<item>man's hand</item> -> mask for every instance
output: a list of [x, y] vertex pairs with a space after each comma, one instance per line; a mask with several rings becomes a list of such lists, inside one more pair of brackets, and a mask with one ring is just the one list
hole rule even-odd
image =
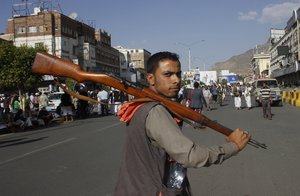
[[241, 129], [237, 129], [231, 133], [228, 137], [227, 140], [228, 142], [232, 142], [236, 144], [240, 152], [245, 146], [246, 146], [251, 137], [251, 136], [248, 132], [244, 131], [241, 130]]

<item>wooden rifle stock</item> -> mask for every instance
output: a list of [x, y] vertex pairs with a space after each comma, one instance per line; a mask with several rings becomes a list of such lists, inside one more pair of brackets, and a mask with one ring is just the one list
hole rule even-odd
[[[176, 102], [163, 97], [154, 92], [145, 86], [143, 89], [138, 89], [127, 85], [123, 82], [117, 79], [104, 74], [94, 73], [88, 72], [81, 70], [80, 66], [65, 60], [49, 54], [43, 52], [41, 53], [37, 53], [34, 63], [32, 67], [32, 72], [38, 74], [58, 76], [67, 77], [71, 78], [79, 82], [87, 81], [91, 81], [115, 88], [132, 95], [136, 98], [149, 98], [160, 102], [172, 111], [180, 116], [193, 121], [198, 122], [219, 132], [227, 136], [231, 134], [233, 130], [223, 126], [218, 123], [211, 120], [205, 116], [195, 111]], [[266, 148], [265, 144], [260, 143], [252, 139], [249, 142], [252, 146]]]

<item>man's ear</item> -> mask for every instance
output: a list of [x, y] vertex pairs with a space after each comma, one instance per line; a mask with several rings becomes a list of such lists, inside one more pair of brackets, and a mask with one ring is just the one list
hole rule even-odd
[[150, 73], [148, 73], [146, 79], [147, 77], [147, 80], [150, 86], [154, 86], [155, 82], [154, 74]]

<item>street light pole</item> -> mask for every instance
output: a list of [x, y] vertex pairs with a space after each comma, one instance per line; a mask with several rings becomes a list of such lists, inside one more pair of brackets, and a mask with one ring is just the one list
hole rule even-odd
[[201, 41], [197, 41], [189, 44], [178, 42], [175, 44], [179, 44], [187, 48], [188, 48], [188, 60], [189, 72], [191, 69], [191, 46], [192, 46], [200, 42], [204, 42], [206, 40], [199, 40]]
[[191, 69], [191, 59], [190, 48], [188, 48], [188, 61], [189, 65], [188, 63], [189, 67], [189, 72]]

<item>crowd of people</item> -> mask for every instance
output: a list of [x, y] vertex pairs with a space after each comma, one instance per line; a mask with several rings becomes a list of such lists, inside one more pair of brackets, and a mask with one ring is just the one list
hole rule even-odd
[[179, 98], [179, 102], [184, 105], [193, 109], [201, 113], [201, 112], [204, 108], [209, 111], [210, 110], [214, 108], [216, 108], [216, 104], [223, 105], [226, 95], [229, 95], [231, 91], [230, 87], [226, 85], [218, 84], [220, 83], [215, 83], [211, 85], [203, 85], [201, 86], [198, 82], [194, 82], [193, 87], [194, 88], [189, 88], [185, 86], [181, 88], [181, 89], [178, 96]]
[[[204, 85], [200, 86], [198, 82], [194, 82], [193, 88], [182, 87], [179, 93], [179, 99], [180, 103], [200, 113], [205, 109], [208, 111], [212, 109], [217, 109], [216, 104], [223, 106], [226, 97], [232, 97], [234, 102], [234, 106], [236, 110], [240, 110], [245, 109], [249, 110], [253, 108], [252, 101], [254, 94], [255, 87], [248, 83], [241, 85], [239, 82], [231, 85], [222, 85], [218, 83], [215, 83], [211, 85]], [[272, 120], [271, 106], [272, 102], [272, 95], [271, 90], [267, 83], [264, 83], [263, 87], [258, 93], [258, 97], [257, 104], [262, 106], [263, 118], [267, 119]]]
[[49, 98], [50, 93], [43, 92], [31, 93], [25, 93], [25, 96], [21, 97], [16, 94], [0, 94], [0, 120], [1, 126], [12, 131], [29, 129], [48, 125], [54, 122], [69, 122], [78, 119], [86, 118], [95, 114], [103, 116], [111, 115], [115, 115], [118, 111], [123, 103], [128, 101], [131, 97], [124, 93], [115, 89], [104, 88], [100, 89], [97, 89], [93, 91], [81, 90], [77, 92], [79, 95], [88, 97], [99, 101], [99, 105], [94, 103], [74, 97], [67, 93], [61, 94], [60, 103], [53, 112], [49, 106], [51, 102]]
[[[253, 96], [253, 92], [254, 88], [249, 83], [242, 85], [238, 83], [230, 85], [226, 85], [218, 83], [214, 83], [211, 85], [203, 85], [201, 86], [198, 82], [194, 82], [193, 88], [189, 88], [185, 86], [181, 88], [178, 97], [181, 104], [185, 105], [200, 112], [204, 109], [208, 111], [212, 109], [216, 108], [216, 104], [223, 106], [224, 104], [225, 98], [229, 96], [233, 97], [236, 110], [239, 110], [246, 107], [249, 111], [253, 107], [251, 97]], [[242, 107], [242, 99], [246, 100], [245, 101], [245, 105], [246, 106]], [[196, 102], [197, 107], [194, 106]], [[196, 93], [200, 91], [202, 93]]]
[[52, 114], [46, 110], [46, 108], [48, 101], [48, 97], [46, 93], [27, 93], [22, 97], [16, 94], [1, 94], [0, 99], [0, 122], [5, 125], [11, 130], [31, 128], [41, 126], [46, 126], [50, 123], [53, 118]]
[[[77, 119], [86, 118], [92, 115], [104, 116], [111, 115], [116, 115], [124, 103], [134, 98], [119, 90], [108, 87], [98, 88], [92, 91], [81, 90], [76, 93], [93, 99], [98, 101], [98, 104], [93, 103], [71, 96], [67, 93], [62, 94], [60, 104], [55, 111], [49, 111], [48, 105], [52, 102], [49, 99], [49, 94], [44, 92], [30, 93], [26, 93], [22, 99], [16, 94], [0, 94], [0, 118], [2, 125], [5, 124], [12, 129], [19, 128], [23, 130], [27, 128], [50, 125], [49, 123], [58, 121], [67, 122]], [[192, 87], [183, 86], [178, 93], [178, 101], [188, 107], [200, 113], [205, 109], [205, 110], [209, 111], [217, 108], [217, 105], [223, 106], [226, 97], [233, 97], [235, 109], [240, 110], [246, 107], [249, 111], [253, 106], [251, 105], [254, 87], [248, 83], [241, 86], [239, 82], [231, 86], [215, 82], [211, 85], [201, 85], [197, 82], [194, 82]], [[270, 95], [262, 95], [264, 96], [261, 100], [261, 104], [263, 107], [263, 116], [266, 118], [271, 119], [270, 104], [265, 97]], [[243, 98], [245, 103], [245, 107], [242, 107], [242, 102]], [[199, 126], [201, 124], [195, 124]]]

